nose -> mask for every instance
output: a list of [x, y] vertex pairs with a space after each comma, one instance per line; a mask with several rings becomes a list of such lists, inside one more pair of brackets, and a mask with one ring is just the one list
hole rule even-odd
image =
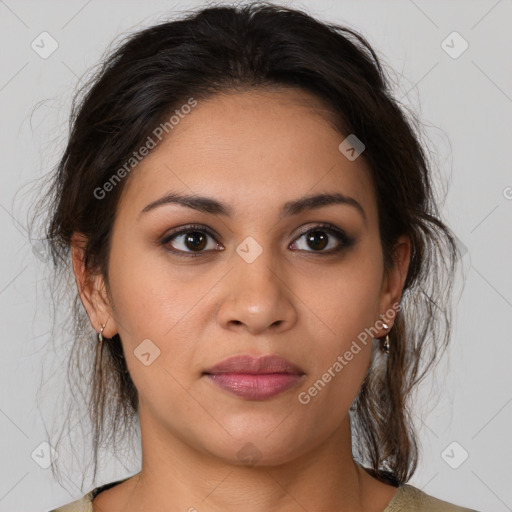
[[271, 256], [264, 251], [253, 263], [247, 263], [235, 253], [234, 258], [234, 267], [228, 274], [223, 282], [224, 287], [221, 302], [217, 311], [219, 323], [223, 328], [234, 331], [240, 331], [244, 330], [253, 335], [262, 333], [271, 328], [274, 333], [286, 330], [292, 327], [297, 321], [297, 311], [294, 305], [295, 297], [288, 282], [284, 271], [271, 263]]

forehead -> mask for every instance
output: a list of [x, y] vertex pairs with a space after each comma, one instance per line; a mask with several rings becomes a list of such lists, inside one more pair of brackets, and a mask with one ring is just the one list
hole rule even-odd
[[287, 201], [318, 192], [338, 192], [353, 197], [361, 203], [369, 217], [376, 216], [374, 191], [369, 169], [364, 159], [360, 157], [352, 161], [339, 151], [338, 147], [345, 138], [328, 120], [332, 116], [324, 104], [306, 92], [294, 89], [274, 90], [259, 90], [217, 95], [207, 100], [200, 100], [188, 114], [182, 114], [169, 133], [133, 171], [126, 185], [121, 202], [128, 208], [141, 210], [146, 204], [171, 191], [214, 197], [231, 206], [237, 215], [254, 214], [256, 209], [276, 210]]

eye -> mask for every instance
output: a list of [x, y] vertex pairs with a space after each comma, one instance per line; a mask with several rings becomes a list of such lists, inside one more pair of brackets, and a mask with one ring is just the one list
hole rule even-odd
[[[296, 249], [311, 252], [328, 253], [330, 254], [338, 252], [345, 248], [349, 247], [353, 243], [353, 239], [349, 237], [345, 232], [329, 224], [323, 224], [321, 225], [315, 226], [302, 233], [290, 247], [295, 246]], [[303, 243], [299, 243], [300, 239], [304, 239]], [[339, 243], [337, 243], [332, 239], [337, 239]], [[313, 250], [308, 250], [309, 248]]]
[[[178, 229], [172, 232], [167, 234], [160, 244], [167, 250], [179, 256], [191, 257], [195, 257], [203, 255], [208, 252], [218, 250], [224, 250], [221, 244], [217, 243], [215, 238], [216, 236], [210, 229], [205, 226], [199, 225], [190, 225]], [[343, 231], [329, 224], [321, 224], [313, 227], [302, 233], [289, 247], [293, 249], [308, 252], [313, 252], [331, 254], [339, 252], [353, 244], [354, 240]], [[302, 238], [305, 242], [300, 242]]]
[[[190, 225], [169, 234], [162, 240], [161, 244], [166, 247], [169, 251], [179, 255], [194, 256], [198, 256], [207, 251], [217, 249], [223, 247], [215, 241], [214, 235], [209, 229], [204, 226], [194, 225]], [[211, 237], [211, 241], [207, 240]]]

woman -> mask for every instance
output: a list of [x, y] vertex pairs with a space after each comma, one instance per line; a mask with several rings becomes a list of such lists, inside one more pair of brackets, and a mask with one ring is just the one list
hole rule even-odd
[[57, 511], [223, 510], [268, 511], [322, 510], [329, 511], [468, 510], [440, 501], [407, 484], [417, 465], [416, 441], [407, 410], [411, 390], [435, 362], [448, 340], [449, 316], [447, 306], [457, 252], [450, 229], [441, 221], [433, 196], [429, 166], [415, 132], [393, 98], [378, 59], [366, 40], [352, 30], [319, 22], [302, 12], [259, 3], [247, 6], [206, 8], [178, 21], [158, 24], [130, 37], [107, 61], [74, 110], [71, 134], [51, 189], [52, 213], [47, 234], [55, 262], [63, 267], [71, 261], [81, 303], [97, 336], [91, 396], [95, 448], [135, 417], [140, 421], [142, 456], [141, 473], [103, 486]]

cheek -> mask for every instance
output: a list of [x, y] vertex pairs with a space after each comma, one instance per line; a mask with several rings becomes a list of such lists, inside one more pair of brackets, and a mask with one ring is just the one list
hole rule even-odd
[[[155, 251], [146, 249], [141, 243], [134, 243], [130, 246], [121, 237], [118, 241], [114, 236], [112, 247], [109, 270], [109, 279], [114, 308], [115, 321], [124, 340], [131, 344], [139, 342], [148, 337], [163, 343], [165, 338], [193, 308], [199, 297], [205, 294], [211, 285], [210, 279], [190, 279], [190, 275], [180, 267], [173, 268], [166, 258], [159, 255], [155, 258]], [[131, 247], [129, 251], [121, 251], [122, 246]]]
[[192, 271], [179, 266], [172, 267], [165, 257], [155, 257], [151, 251], [139, 249], [133, 243], [133, 249], [127, 253], [119, 249], [122, 245], [119, 240], [113, 239], [109, 272], [109, 279], [114, 309], [114, 319], [121, 338], [129, 370], [141, 397], [153, 395], [157, 392], [165, 389], [174, 396], [181, 389], [172, 376], [186, 386], [199, 370], [202, 354], [199, 346], [190, 340], [196, 340], [210, 316], [204, 312], [208, 305], [208, 294], [218, 280], [217, 273], [200, 272], [197, 268]]
[[299, 297], [305, 297], [304, 303], [321, 321], [319, 325], [328, 338], [338, 340], [342, 343], [357, 336], [363, 330], [373, 325], [378, 318], [380, 313], [379, 308], [382, 279], [382, 265], [379, 259], [370, 253], [359, 250], [340, 264], [316, 273], [305, 279], [298, 280], [296, 285], [300, 288]]
[[327, 415], [338, 421], [344, 416], [356, 396], [368, 369], [372, 348], [371, 340], [366, 343], [355, 341], [332, 355], [319, 372], [311, 374], [307, 384], [298, 396], [299, 404], [325, 409]]
[[333, 291], [333, 297], [325, 306], [323, 318], [330, 329], [322, 329], [322, 334], [317, 335], [311, 355], [311, 370], [306, 384], [298, 398], [299, 403], [308, 409], [309, 413], [324, 417], [326, 429], [333, 428], [342, 421], [359, 390], [367, 372], [372, 354], [373, 340], [370, 329], [375, 323], [373, 304], [377, 304], [378, 295], [373, 287], [360, 285], [353, 287], [352, 281], [347, 279], [344, 285]]
[[[307, 305], [315, 314], [311, 319], [318, 327], [311, 359], [313, 370], [309, 377], [303, 400], [299, 396], [299, 402], [309, 406], [325, 409], [326, 413], [339, 418], [345, 414], [356, 395], [366, 374], [372, 354], [372, 328], [379, 317], [379, 304], [382, 267], [379, 259], [369, 251], [351, 260], [316, 281], [321, 285], [307, 295]], [[333, 405], [335, 410], [328, 412]]]

